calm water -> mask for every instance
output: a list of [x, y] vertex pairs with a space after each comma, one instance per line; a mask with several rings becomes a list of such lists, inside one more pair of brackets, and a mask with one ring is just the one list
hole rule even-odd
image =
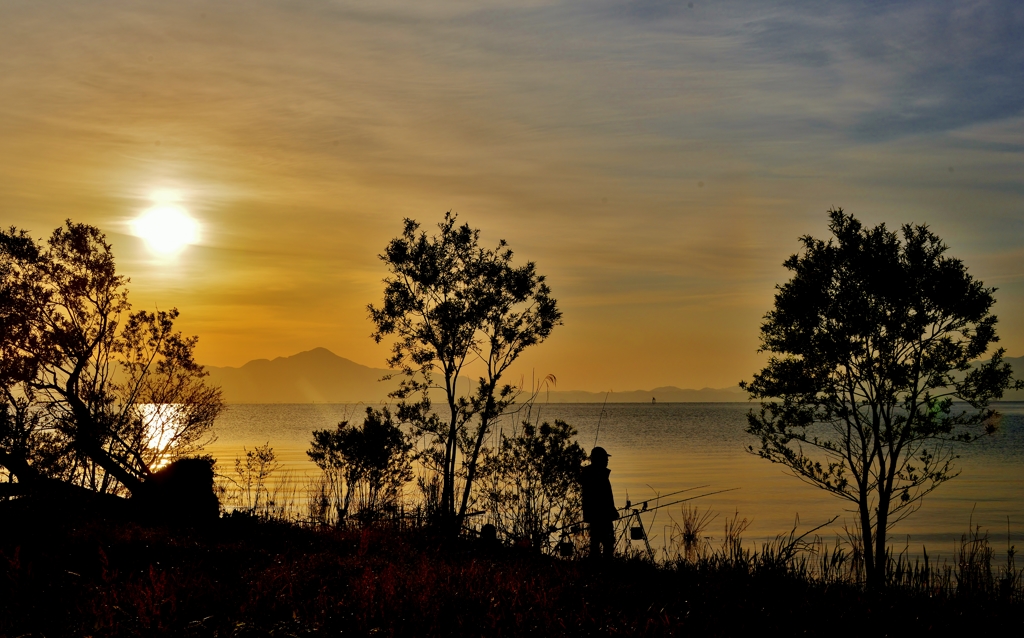
[[[707, 533], [719, 536], [726, 516], [737, 512], [753, 521], [745, 537], [754, 541], [790, 531], [797, 515], [805, 531], [839, 514], [840, 518], [829, 530], [841, 533], [843, 520], [855, 520], [843, 502], [787, 474], [781, 466], [772, 464], [744, 451], [757, 441], [744, 432], [749, 404], [705, 403], [671, 404], [546, 404], [535, 406], [531, 420], [565, 420], [579, 430], [578, 442], [589, 451], [596, 441], [610, 452], [611, 477], [617, 504], [623, 505], [627, 497], [636, 502], [664, 493], [710, 483], [708, 490], [738, 488], [730, 492], [706, 497], [694, 502], [720, 514]], [[1024, 403], [1003, 403], [998, 407], [1004, 416], [997, 434], [960, 450], [962, 474], [927, 496], [921, 509], [890, 532], [900, 546], [908, 542], [914, 554], [924, 544], [933, 552], [950, 553], [955, 540], [967, 530], [970, 519], [989, 531], [996, 550], [1005, 551], [1008, 517], [1013, 543], [1024, 538]], [[217, 442], [207, 450], [219, 459], [222, 473], [230, 472], [236, 455], [268, 441], [285, 468], [301, 480], [319, 471], [306, 457], [312, 430], [332, 427], [341, 419], [360, 419], [364, 406], [338, 404], [299, 404], [291, 405], [231, 405], [216, 424]], [[653, 543], [659, 546], [670, 511], [646, 516]], [[500, 425], [511, 428], [511, 417]], [[670, 508], [678, 519], [678, 508]]]

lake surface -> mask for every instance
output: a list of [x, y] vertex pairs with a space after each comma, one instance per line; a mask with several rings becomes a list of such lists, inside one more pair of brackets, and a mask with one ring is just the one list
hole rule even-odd
[[[596, 441], [612, 455], [609, 465], [617, 504], [623, 506], [627, 497], [635, 503], [661, 494], [705, 484], [712, 486], [700, 492], [731, 488], [736, 490], [699, 499], [693, 502], [720, 514], [706, 533], [720, 538], [726, 517], [736, 513], [753, 520], [744, 538], [750, 541], [764, 540], [789, 531], [798, 515], [802, 531], [840, 515], [836, 523], [822, 531], [823, 535], [841, 534], [844, 520], [853, 523], [855, 516], [845, 509], [846, 503], [788, 474], [785, 470], [745, 451], [758, 440], [745, 433], [747, 403], [707, 403], [631, 404], [536, 404], [530, 421], [562, 419], [579, 430], [578, 441], [588, 452]], [[997, 406], [1003, 417], [996, 434], [971, 445], [960, 447], [958, 464], [963, 473], [926, 497], [922, 508], [890, 532], [893, 545], [917, 555], [923, 543], [931, 554], [951, 555], [954, 542], [966, 531], [971, 520], [989, 532], [995, 551], [1005, 554], [1008, 519], [1012, 543], [1021, 544], [1024, 533], [1024, 403], [1002, 403]], [[313, 429], [333, 428], [342, 419], [361, 420], [365, 406], [346, 404], [230, 405], [216, 423], [217, 441], [206, 449], [219, 459], [220, 472], [231, 475], [235, 456], [269, 442], [282, 466], [300, 485], [319, 472], [306, 456]], [[645, 516], [653, 545], [660, 548], [670, 514], [679, 520], [679, 505]], [[509, 416], [499, 425], [506, 430], [513, 426]]]

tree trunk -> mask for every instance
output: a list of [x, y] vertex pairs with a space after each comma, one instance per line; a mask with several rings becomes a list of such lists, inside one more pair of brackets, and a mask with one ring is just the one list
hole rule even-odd
[[461, 525], [465, 517], [473, 481], [476, 473], [479, 455], [482, 448], [482, 443], [485, 437], [491, 421], [493, 420], [491, 413], [494, 409], [492, 398], [496, 381], [489, 382], [488, 392], [488, 402], [482, 415], [472, 455], [469, 461], [467, 472], [467, 477], [463, 492], [461, 504], [458, 515], [458, 519]]
[[8, 472], [18, 479], [18, 483], [26, 487], [40, 478], [39, 472], [29, 464], [23, 456], [4, 452], [0, 452], [0, 465], [8, 470]]
[[863, 557], [866, 575], [866, 584], [869, 590], [877, 589], [877, 576], [875, 572], [874, 549], [873, 536], [870, 523], [870, 514], [868, 510], [867, 497], [862, 497], [859, 504], [862, 542], [864, 555]]
[[889, 495], [885, 494], [879, 501], [877, 515], [876, 519], [875, 542], [876, 549], [875, 554], [876, 589], [881, 589], [885, 587], [886, 577], [887, 558], [886, 551], [887, 529], [889, 502]]
[[460, 523], [464, 520], [468, 506], [468, 502], [472, 486], [476, 474], [478, 457], [482, 446], [482, 442], [485, 436], [487, 426], [486, 422], [481, 422], [475, 443], [473, 452], [467, 470], [466, 484], [465, 484], [458, 514], [458, 519]]
[[450, 412], [450, 420], [445, 447], [445, 454], [443, 464], [442, 489], [440, 507], [440, 514], [443, 519], [450, 519], [454, 514], [454, 472], [457, 446], [457, 435], [458, 415], [456, 403], [456, 391], [457, 377], [446, 370], [445, 383], [446, 398]]
[[88, 408], [74, 392], [69, 389], [66, 397], [72, 409], [75, 420], [75, 428], [73, 434], [74, 445], [78, 450], [97, 464], [109, 475], [115, 478], [134, 496], [143, 490], [144, 481], [130, 473], [108, 454], [97, 441], [93, 433], [97, 428], [94, 420]]

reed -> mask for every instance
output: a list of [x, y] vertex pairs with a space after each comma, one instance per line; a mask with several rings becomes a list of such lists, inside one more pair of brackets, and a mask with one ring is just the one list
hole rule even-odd
[[[726, 521], [720, 546], [716, 549], [712, 543], [715, 539], [703, 534], [716, 515], [710, 509], [701, 511], [691, 506], [682, 508], [680, 523], [674, 521], [667, 533], [662, 565], [670, 569], [710, 572], [724, 570], [758, 574], [782, 575], [815, 585], [840, 585], [863, 588], [866, 583], [859, 536], [850, 529], [830, 542], [815, 534], [823, 525], [801, 533], [799, 517], [790, 532], [752, 547], [744, 547], [742, 535], [749, 525], [748, 519], [740, 519], [738, 511]], [[1001, 566], [994, 566], [995, 553], [987, 533], [973, 523], [973, 516], [971, 524], [954, 545], [952, 560], [945, 558], [936, 561], [923, 546], [921, 556], [911, 557], [909, 542], [897, 552], [891, 545], [887, 552], [887, 589], [946, 599], [973, 599], [1000, 600], [1013, 603], [1024, 603], [1024, 570], [1017, 569], [1008, 521], [1006, 563]]]
[[667, 547], [665, 553], [665, 559], [669, 562], [683, 560], [694, 562], [711, 552], [710, 537], [706, 537], [706, 530], [719, 515], [709, 508], [702, 511], [695, 505], [686, 503], [681, 509], [681, 518], [678, 523], [670, 514], [671, 521]]

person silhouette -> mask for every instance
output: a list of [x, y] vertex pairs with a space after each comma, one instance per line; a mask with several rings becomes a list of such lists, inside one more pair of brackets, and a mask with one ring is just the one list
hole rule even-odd
[[601, 447], [594, 447], [590, 454], [590, 464], [582, 469], [581, 489], [582, 495], [583, 521], [587, 523], [590, 539], [590, 557], [595, 558], [602, 556], [607, 559], [613, 556], [615, 543], [613, 522], [619, 518], [609, 478], [608, 459], [610, 455]]

